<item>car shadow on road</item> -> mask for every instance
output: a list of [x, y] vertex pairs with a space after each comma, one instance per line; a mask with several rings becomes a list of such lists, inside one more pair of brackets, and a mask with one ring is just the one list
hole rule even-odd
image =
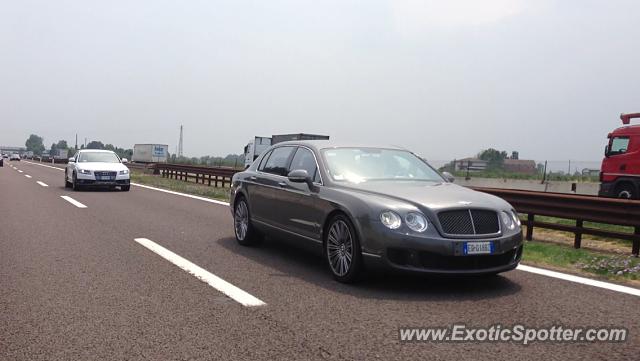
[[366, 276], [358, 283], [346, 285], [333, 280], [329, 271], [324, 262], [320, 248], [303, 247], [290, 240], [272, 239], [267, 238], [261, 245], [254, 247], [245, 247], [238, 245], [234, 238], [225, 238], [215, 241], [221, 246], [233, 252], [274, 270], [271, 276], [297, 278], [333, 292], [338, 292], [364, 298], [412, 301], [467, 300], [477, 300], [504, 297], [520, 292], [521, 285], [504, 275], [485, 277], [474, 276], [462, 277], [439, 277], [414, 274], [406, 274], [381, 271], [367, 272]]

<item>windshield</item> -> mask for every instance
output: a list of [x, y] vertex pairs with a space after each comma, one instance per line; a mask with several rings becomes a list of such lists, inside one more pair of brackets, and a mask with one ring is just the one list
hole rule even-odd
[[342, 181], [356, 183], [381, 180], [411, 180], [441, 182], [445, 180], [425, 162], [413, 154], [407, 151], [375, 148], [338, 148], [336, 149], [326, 149], [322, 151], [327, 164], [328, 173], [334, 181]]
[[84, 152], [79, 154], [78, 162], [92, 162], [113, 163], [120, 163], [120, 159], [113, 153], [107, 152]]

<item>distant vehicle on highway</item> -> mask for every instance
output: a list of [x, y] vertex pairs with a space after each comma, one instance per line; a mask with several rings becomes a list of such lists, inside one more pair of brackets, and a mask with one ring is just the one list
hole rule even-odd
[[609, 142], [605, 148], [605, 157], [602, 162], [600, 177], [601, 183], [599, 193], [600, 196], [633, 199], [640, 199], [640, 124], [636, 125], [629, 125], [631, 120], [635, 118], [640, 118], [640, 113], [634, 113], [630, 114], [621, 114], [620, 117], [624, 126], [616, 129], [608, 135]]
[[8, 154], [4, 153], [2, 154], [2, 158], [8, 159], [7, 158], [10, 156]]
[[133, 149], [132, 160], [133, 162], [146, 163], [166, 163], [168, 156], [168, 145], [164, 144], [135, 144]]
[[381, 266], [397, 270], [438, 274], [495, 274], [514, 269], [522, 257], [522, 233], [519, 219], [513, 207], [502, 199], [450, 183], [427, 163], [409, 151], [394, 147], [362, 147], [325, 141], [292, 141], [275, 145], [261, 155], [247, 170], [235, 174], [232, 181], [231, 204], [236, 240], [242, 245], [253, 245], [260, 241], [263, 234], [277, 235], [307, 241], [322, 247], [325, 260], [335, 279], [341, 282], [354, 282], [365, 268]]
[[9, 157], [9, 160], [12, 161], [20, 161], [20, 155], [16, 153], [12, 153]]
[[65, 187], [71, 187], [75, 190], [80, 190], [85, 187], [108, 187], [114, 190], [117, 185], [123, 191], [130, 191], [130, 175], [129, 170], [124, 164], [127, 159], [120, 159], [115, 152], [107, 150], [84, 149], [77, 152], [74, 156], [70, 158], [65, 169]]

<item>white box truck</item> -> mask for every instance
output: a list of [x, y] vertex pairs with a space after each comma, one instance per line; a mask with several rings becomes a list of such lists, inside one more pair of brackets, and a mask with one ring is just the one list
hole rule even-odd
[[244, 169], [248, 168], [259, 155], [265, 150], [271, 146], [271, 137], [261, 137], [257, 136], [247, 144], [244, 149]]
[[135, 144], [133, 150], [132, 161], [142, 163], [166, 163], [168, 156], [168, 145], [164, 144]]

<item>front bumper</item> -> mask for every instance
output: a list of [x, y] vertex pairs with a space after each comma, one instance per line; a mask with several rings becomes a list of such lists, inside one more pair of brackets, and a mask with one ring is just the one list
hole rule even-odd
[[94, 174], [79, 174], [76, 176], [76, 180], [79, 185], [88, 186], [97, 186], [95, 187], [104, 186], [126, 186], [130, 184], [130, 179], [129, 175], [116, 175], [114, 179], [110, 180], [97, 180]]
[[598, 196], [603, 197], [615, 197], [615, 187], [614, 189], [615, 184], [612, 182], [601, 182], [599, 190]]
[[[492, 274], [511, 270], [517, 267], [522, 257], [523, 245], [523, 239], [522, 232], [502, 237], [482, 239], [452, 239], [419, 237], [389, 232], [383, 232], [377, 237], [384, 237], [375, 243], [382, 246], [377, 252], [366, 250], [367, 239], [363, 243], [363, 256], [366, 267], [379, 268], [430, 274], [470, 275], [477, 274]], [[464, 255], [463, 250], [464, 242], [489, 241], [493, 242], [493, 254]]]

